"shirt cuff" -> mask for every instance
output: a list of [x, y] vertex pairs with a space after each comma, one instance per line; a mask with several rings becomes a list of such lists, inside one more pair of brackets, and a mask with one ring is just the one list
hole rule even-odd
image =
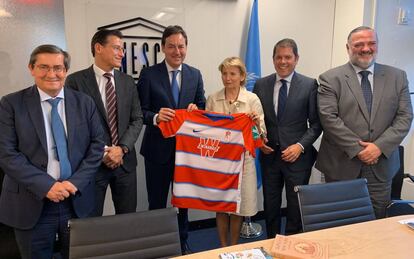
[[155, 126], [159, 125], [157, 123], [157, 119], [159, 115], [158, 113], [154, 115], [153, 120], [153, 125]]
[[302, 144], [298, 142], [295, 144], [298, 144], [302, 149], [302, 153], [304, 153], [304, 148]]

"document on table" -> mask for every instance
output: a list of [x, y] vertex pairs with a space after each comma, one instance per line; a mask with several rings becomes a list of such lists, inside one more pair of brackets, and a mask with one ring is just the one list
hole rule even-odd
[[402, 224], [413, 223], [414, 225], [414, 218], [410, 218], [406, 219], [398, 221], [401, 225]]

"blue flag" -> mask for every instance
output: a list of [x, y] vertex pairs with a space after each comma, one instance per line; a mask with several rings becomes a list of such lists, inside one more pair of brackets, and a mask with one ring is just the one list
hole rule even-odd
[[[260, 46], [259, 26], [258, 15], [258, 1], [254, 0], [251, 12], [250, 23], [249, 27], [247, 43], [247, 47], [245, 59], [247, 74], [246, 86], [247, 90], [252, 91], [255, 83], [261, 76]], [[255, 165], [256, 163], [257, 181], [257, 188], [259, 189], [262, 184], [261, 169], [259, 161], [259, 157], [260, 153], [258, 149], [256, 151], [256, 158]]]
[[246, 88], [250, 91], [252, 91], [256, 80], [261, 77], [261, 72], [260, 49], [260, 38], [259, 34], [258, 11], [258, 7], [257, 0], [254, 0], [251, 13], [249, 29], [248, 34], [246, 55], [245, 60], [247, 71], [247, 81]]

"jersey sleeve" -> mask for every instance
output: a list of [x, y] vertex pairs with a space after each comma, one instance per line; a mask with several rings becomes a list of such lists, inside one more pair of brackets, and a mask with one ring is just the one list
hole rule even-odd
[[167, 122], [163, 121], [161, 121], [158, 125], [159, 128], [164, 138], [174, 137], [186, 118], [186, 114], [187, 114], [186, 110], [176, 110], [175, 116], [173, 120]]
[[255, 149], [263, 146], [263, 142], [258, 133], [258, 131], [254, 122], [254, 121], [245, 114], [243, 114], [240, 118], [240, 125], [243, 125], [242, 129], [243, 133], [244, 142], [245, 148], [254, 158], [256, 153]]

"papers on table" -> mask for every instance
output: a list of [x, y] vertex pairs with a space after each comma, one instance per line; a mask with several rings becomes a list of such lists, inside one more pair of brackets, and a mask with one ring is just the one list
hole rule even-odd
[[405, 224], [409, 223], [409, 222], [414, 224], [414, 218], [409, 218], [407, 219], [406, 219], [398, 221], [400, 224]]

